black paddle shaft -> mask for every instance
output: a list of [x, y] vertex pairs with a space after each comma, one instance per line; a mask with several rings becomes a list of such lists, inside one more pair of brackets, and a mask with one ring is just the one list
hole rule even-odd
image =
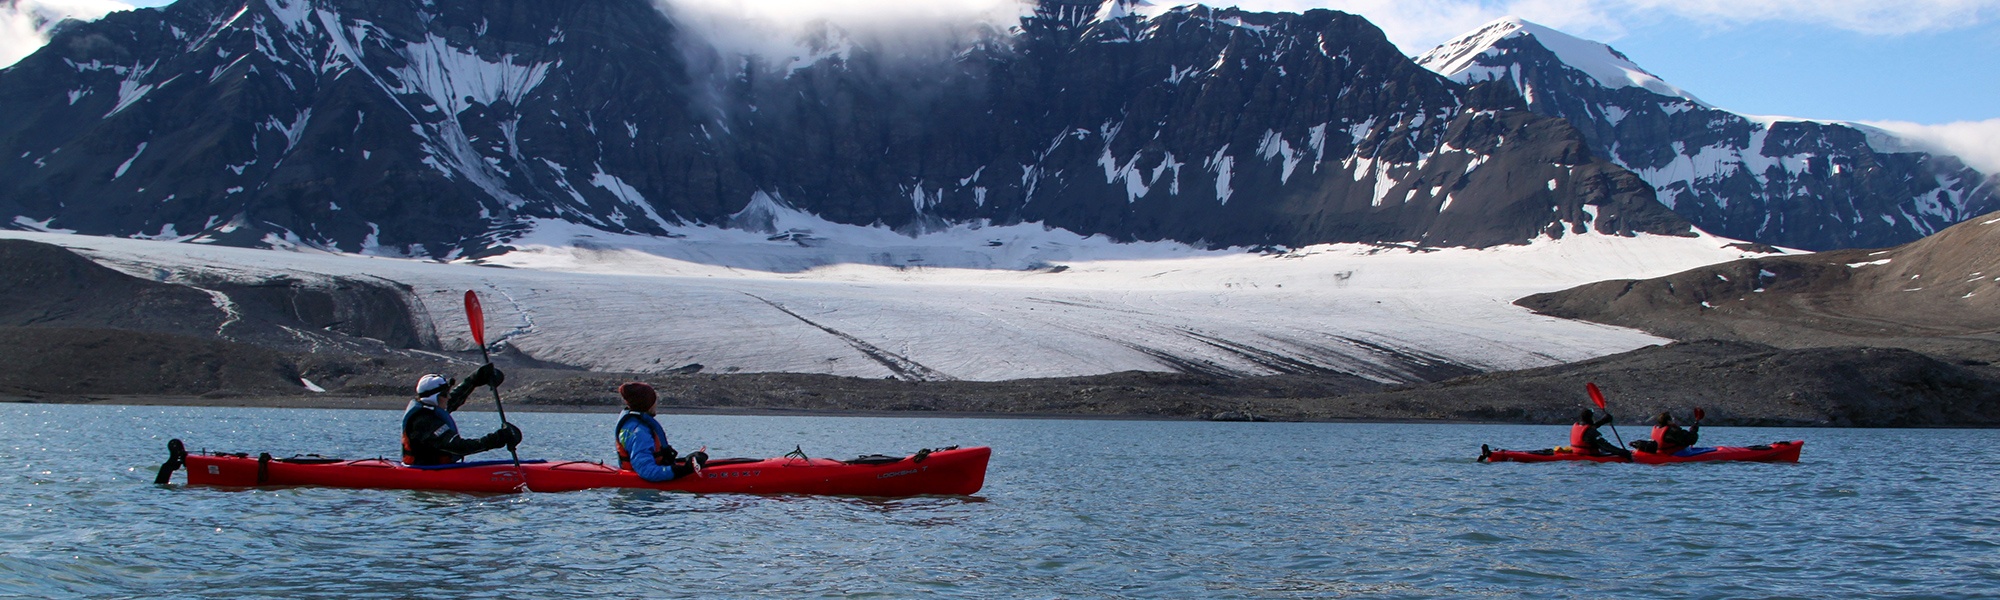
[[[497, 411], [504, 429], [510, 426], [504, 411], [504, 407], [496, 386], [488, 385], [495, 402]], [[515, 467], [518, 469], [520, 464], [517, 451], [514, 445], [510, 444], [508, 448]], [[483, 341], [480, 346], [485, 364], [491, 364], [490, 356]]]

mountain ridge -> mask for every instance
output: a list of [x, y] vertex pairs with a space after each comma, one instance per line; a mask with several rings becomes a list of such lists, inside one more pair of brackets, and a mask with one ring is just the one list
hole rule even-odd
[[[2000, 185], [1952, 155], [1914, 151], [1908, 143], [1883, 148], [1890, 134], [1876, 127], [1819, 120], [1743, 115], [1713, 107], [1651, 75], [1612, 48], [1512, 17], [1498, 20], [1419, 56], [1419, 62], [1459, 82], [1498, 81], [1522, 93], [1533, 113], [1567, 119], [1581, 131], [1594, 152], [1637, 173], [1658, 191], [1658, 199], [1695, 225], [1718, 235], [1808, 250], [1890, 246], [1912, 241], [2000, 206]], [[1639, 74], [1624, 82], [1597, 72], [1619, 70]]]
[[761, 198], [847, 224], [875, 224], [912, 233], [964, 223], [1035, 223], [1128, 241], [1167, 240], [1213, 246], [1300, 245], [1353, 241], [1485, 246], [1593, 230], [1688, 234], [1688, 225], [1658, 205], [1640, 179], [1592, 155], [1568, 125], [1519, 110], [1519, 103], [1444, 80], [1408, 61], [1365, 19], [1337, 12], [1259, 13], [1193, 6], [1150, 17], [1105, 11], [1078, 22], [1030, 18], [1011, 30], [977, 30], [942, 64], [905, 65], [882, 49], [832, 30], [811, 63], [770, 64], [700, 46], [650, 3], [631, 0], [555, 6], [529, 2], [417, 4], [398, 0], [186, 0], [168, 7], [122, 13], [60, 33], [54, 44], [0, 74], [0, 108], [33, 117], [0, 125], [0, 174], [23, 183], [0, 193], [0, 211], [15, 227], [257, 246], [302, 245], [353, 252], [463, 258], [502, 247], [536, 218], [570, 221], [609, 231], [667, 235], [669, 226], [723, 223]]

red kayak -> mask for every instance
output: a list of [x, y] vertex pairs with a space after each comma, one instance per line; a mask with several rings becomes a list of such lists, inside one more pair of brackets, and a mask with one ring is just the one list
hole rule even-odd
[[[1763, 462], [1798, 462], [1804, 441], [1797, 440], [1774, 442], [1770, 444], [1745, 447], [1696, 447], [1669, 454], [1634, 451], [1631, 462], [1647, 464], [1724, 461]], [[1565, 461], [1628, 462], [1623, 457], [1579, 454], [1566, 447], [1531, 451], [1489, 450], [1483, 447], [1479, 462], [1550, 462]]]
[[481, 461], [420, 468], [384, 458], [349, 460], [315, 457], [272, 458], [268, 454], [188, 453], [177, 439], [169, 443], [170, 457], [155, 482], [166, 483], [172, 471], [185, 463], [189, 484], [232, 487], [301, 486], [501, 493], [571, 491], [604, 488], [634, 488], [709, 493], [805, 494], [893, 497], [923, 495], [971, 495], [981, 490], [991, 451], [989, 447], [926, 449], [904, 457], [870, 456], [848, 461], [798, 457], [713, 459], [700, 473], [665, 482], [647, 482], [634, 473], [594, 462], [523, 460], [517, 468], [511, 460]]
[[594, 462], [565, 462], [523, 466], [532, 491], [557, 492], [611, 487], [652, 489], [707, 493], [805, 494], [874, 496], [972, 495], [981, 489], [991, 452], [989, 447], [928, 449], [905, 457], [876, 456], [844, 461], [821, 458], [785, 457], [766, 459], [712, 459], [698, 475], [657, 483], [644, 481], [636, 473]]

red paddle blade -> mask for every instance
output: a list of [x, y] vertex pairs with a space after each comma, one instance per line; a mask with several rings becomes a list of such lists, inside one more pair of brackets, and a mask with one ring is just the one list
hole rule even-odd
[[476, 293], [469, 289], [464, 296], [465, 309], [473, 338], [478, 345], [484, 348], [484, 331], [483, 312]]
[[1704, 418], [1705, 414], [1702, 408], [1696, 406], [1693, 410], [1694, 417], [1696, 421], [1700, 421]]
[[1608, 410], [1602, 392], [1594, 382], [1587, 382], [1586, 386], [1589, 394], [1592, 400], [1599, 409], [1604, 410]]

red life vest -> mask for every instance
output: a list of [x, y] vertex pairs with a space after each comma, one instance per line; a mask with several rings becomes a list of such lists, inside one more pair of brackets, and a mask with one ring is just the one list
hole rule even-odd
[[1569, 444], [1574, 449], [1581, 451], [1591, 451], [1595, 449], [1593, 445], [1586, 441], [1586, 433], [1591, 429], [1589, 425], [1579, 423], [1572, 425]]
[[1671, 445], [1667, 440], [1669, 433], [1675, 427], [1669, 426], [1656, 426], [1652, 428], [1651, 437], [1656, 446], [1656, 452], [1663, 454], [1671, 454], [1687, 448], [1687, 446], [1676, 443]]
[[664, 466], [670, 464], [677, 456], [668, 444], [662, 427], [653, 419], [642, 413], [627, 411], [621, 418], [614, 432], [614, 442], [621, 470], [632, 471], [630, 453], [623, 442], [622, 435], [626, 421], [636, 419], [654, 437], [655, 445], [653, 452], [655, 463]]

